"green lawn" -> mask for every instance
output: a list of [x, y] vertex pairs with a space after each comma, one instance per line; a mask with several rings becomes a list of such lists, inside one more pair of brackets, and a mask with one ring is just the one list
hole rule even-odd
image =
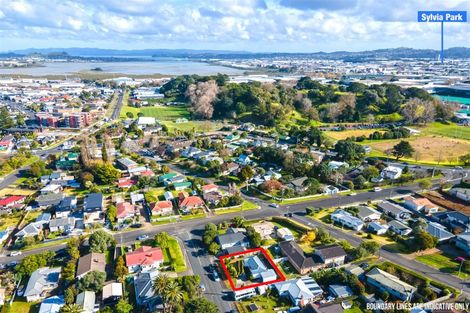
[[468, 127], [460, 126], [456, 124], [452, 123], [445, 124], [438, 122], [434, 122], [421, 129], [420, 130], [424, 133], [444, 136], [446, 137], [470, 140], [470, 128]]
[[359, 307], [355, 306], [352, 307], [352, 308], [344, 310], [344, 313], [361, 313], [363, 312]]
[[244, 201], [241, 206], [242, 207], [230, 208], [232, 209], [218, 210], [217, 210], [213, 212], [217, 215], [232, 213], [243, 211], [251, 210], [259, 208], [258, 207], [258, 205], [249, 201]]
[[171, 238], [169, 242], [169, 247], [164, 249], [163, 248], [164, 260], [165, 264], [171, 264], [174, 268], [176, 272], [183, 272], [187, 270], [185, 259], [182, 251], [180, 246], [178, 242], [175, 238]]
[[[437, 254], [432, 254], [420, 256], [417, 257], [416, 260], [429, 266], [439, 270], [444, 273], [448, 273], [458, 277], [459, 266], [460, 268], [460, 262], [454, 260], [454, 258], [441, 253], [435, 253]], [[459, 277], [463, 279], [467, 279], [470, 277], [470, 273], [462, 271]]]
[[41, 302], [27, 302], [21, 298], [20, 299], [16, 298], [18, 299], [12, 303], [10, 310], [10, 312], [19, 313], [35, 313], [39, 311], [40, 303]]
[[186, 106], [157, 106], [153, 107], [144, 107], [140, 108], [140, 112], [141, 112], [147, 117], [154, 117], [161, 121], [174, 121], [179, 118], [183, 118], [190, 119], [190, 114]]
[[2, 216], [2, 217], [0, 221], [0, 231], [6, 230], [6, 229], [10, 227], [14, 227], [17, 225], [23, 214], [23, 212], [16, 212], [11, 214]]
[[193, 219], [202, 218], [206, 217], [206, 216], [205, 212], [201, 212], [196, 214], [191, 214], [183, 215], [181, 216], [181, 220], [186, 221], [184, 220], [189, 220]]

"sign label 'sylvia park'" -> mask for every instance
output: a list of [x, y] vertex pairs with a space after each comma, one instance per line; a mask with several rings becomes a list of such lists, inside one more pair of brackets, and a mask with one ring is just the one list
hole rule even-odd
[[467, 22], [467, 11], [418, 11], [418, 22]]
[[467, 22], [467, 11], [418, 11], [418, 22], [431, 23], [436, 22], [441, 23], [441, 52], [440, 57], [441, 63], [444, 63], [444, 23], [462, 23]]

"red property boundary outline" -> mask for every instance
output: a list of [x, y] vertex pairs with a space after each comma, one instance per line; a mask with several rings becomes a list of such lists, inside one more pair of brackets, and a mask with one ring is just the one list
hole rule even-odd
[[[287, 279], [284, 275], [276, 265], [272, 259], [268, 254], [264, 248], [260, 247], [258, 248], [250, 249], [240, 252], [238, 252], [221, 256], [219, 258], [220, 263], [225, 274], [229, 281], [229, 283], [233, 291], [238, 291], [270, 284], [284, 281]], [[236, 288], [231, 276], [228, 271], [227, 267], [225, 264], [224, 260], [231, 257], [237, 256], [254, 253], [255, 252], [261, 252], [268, 261], [271, 266], [274, 270], [279, 278], [275, 280], [266, 282], [259, 283], [255, 283], [250, 285]]]

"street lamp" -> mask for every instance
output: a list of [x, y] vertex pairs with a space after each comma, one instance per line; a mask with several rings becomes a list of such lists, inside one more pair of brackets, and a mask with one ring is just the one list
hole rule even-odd
[[459, 279], [460, 277], [460, 275], [463, 263], [466, 259], [464, 257], [460, 256], [455, 259], [455, 260], [459, 262], [460, 262], [460, 264], [458, 274]]

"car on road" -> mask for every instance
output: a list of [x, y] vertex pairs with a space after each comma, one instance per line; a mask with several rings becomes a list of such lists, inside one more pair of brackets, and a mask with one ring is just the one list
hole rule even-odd
[[383, 191], [382, 190], [382, 188], [378, 187], [374, 187], [373, 190], [375, 192]]
[[141, 235], [137, 237], [137, 240], [142, 241], [146, 240], [150, 237], [147, 235]]
[[23, 253], [20, 251], [13, 251], [8, 255], [11, 257], [13, 257], [21, 255]]
[[272, 203], [268, 206], [275, 208], [279, 208], [279, 205], [275, 203]]
[[348, 196], [354, 196], [358, 194], [355, 192], [351, 192], [353, 193], [349, 193]]
[[459, 170], [463, 170], [463, 167], [459, 166], [455, 166], [454, 169]]
[[285, 213], [284, 216], [287, 217], [291, 217], [294, 215], [291, 213]]
[[20, 262], [17, 261], [13, 261], [9, 263], [8, 266], [9, 267], [14, 267]]

